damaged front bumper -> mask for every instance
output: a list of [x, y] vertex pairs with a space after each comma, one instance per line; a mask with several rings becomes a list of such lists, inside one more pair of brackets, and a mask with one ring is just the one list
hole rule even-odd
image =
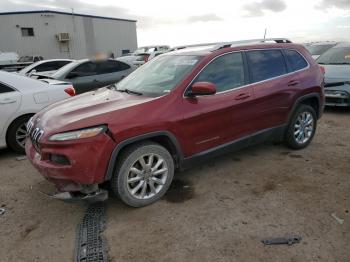
[[349, 107], [350, 105], [350, 85], [345, 82], [342, 82], [338, 83], [329, 83], [325, 85], [325, 100], [326, 98], [325, 104], [326, 106], [330, 106]]

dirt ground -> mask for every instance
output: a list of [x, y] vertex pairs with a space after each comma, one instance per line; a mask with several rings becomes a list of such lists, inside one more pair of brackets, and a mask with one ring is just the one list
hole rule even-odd
[[[106, 237], [109, 249], [109, 261], [285, 261], [295, 262], [302, 261], [350, 261], [350, 110], [327, 110], [319, 124], [317, 133], [313, 142], [308, 148], [300, 151], [292, 151], [282, 145], [265, 144], [254, 147], [213, 160], [206, 164], [178, 174], [170, 190], [164, 199], [151, 206], [139, 209], [127, 207], [112, 197], [108, 201]], [[38, 191], [48, 191], [51, 187], [26, 160], [16, 161], [16, 155], [7, 150], [1, 150], [0, 155], [0, 206], [6, 208], [6, 213], [0, 217], [0, 261], [73, 261], [76, 228], [84, 213], [85, 206], [81, 204], [68, 204], [49, 199]], [[290, 234], [297, 234], [303, 238], [301, 243], [290, 246], [265, 246], [260, 242], [262, 238], [284, 236]], [[332, 215], [344, 220], [342, 224], [335, 219]]]

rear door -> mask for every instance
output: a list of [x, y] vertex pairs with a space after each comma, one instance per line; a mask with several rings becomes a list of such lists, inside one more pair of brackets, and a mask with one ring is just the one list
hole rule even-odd
[[191, 146], [185, 150], [193, 154], [215, 147], [248, 135], [250, 133], [253, 109], [251, 110], [252, 106], [253, 94], [252, 88], [246, 85], [245, 68], [244, 60], [241, 52], [234, 52], [217, 57], [205, 67], [195, 79], [192, 84], [196, 82], [210, 82], [215, 84], [218, 92], [214, 95], [190, 97], [186, 96], [184, 97], [182, 109], [184, 113], [184, 119], [182, 123], [182, 132], [187, 141], [184, 143]]
[[284, 124], [287, 115], [288, 115], [290, 106], [292, 102], [295, 91], [299, 84], [298, 78], [294, 75], [289, 73], [287, 65], [281, 49], [269, 49], [267, 50], [258, 50], [246, 51], [246, 55], [250, 73], [250, 81], [254, 90], [255, 98], [254, 104], [253, 106], [255, 111], [254, 124], [255, 131], [258, 131], [278, 126]]
[[98, 75], [96, 76], [96, 80], [98, 83], [99, 87], [100, 87], [115, 83], [119, 81], [126, 76], [131, 72], [131, 67], [125, 63], [115, 60], [106, 60], [108, 61], [103, 61], [97, 64], [98, 70]]
[[15, 114], [19, 107], [21, 102], [21, 93], [9, 86], [5, 84], [0, 82], [0, 133], [0, 137], [7, 131], [4, 128], [11, 116]]

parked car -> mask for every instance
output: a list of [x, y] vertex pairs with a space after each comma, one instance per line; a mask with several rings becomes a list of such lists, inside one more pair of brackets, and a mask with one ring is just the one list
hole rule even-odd
[[71, 84], [58, 81], [44, 82], [31, 79], [27, 77], [16, 74], [0, 71], [0, 108], [1, 112], [0, 117], [0, 149], [7, 146], [19, 153], [24, 153], [24, 146], [27, 135], [26, 125], [29, 119], [36, 113], [48, 105], [60, 100], [61, 100], [74, 96], [74, 89]]
[[[26, 153], [32, 164], [64, 194], [64, 199], [78, 197], [74, 192], [93, 197], [103, 192], [97, 186], [109, 180], [113, 192], [125, 203], [131, 206], [139, 207], [151, 204], [163, 196], [171, 184], [175, 170], [182, 170], [199, 161], [233, 150], [271, 139], [284, 142], [293, 149], [302, 149], [309, 145], [316, 131], [317, 120], [321, 117], [324, 105], [323, 81], [324, 75], [319, 66], [304, 47], [296, 44], [280, 43], [266, 44], [246, 41], [245, 44], [227, 43], [193, 49], [189, 48], [164, 54], [152, 60], [115, 85], [76, 97], [64, 102], [57, 103], [35, 115], [30, 121], [30, 137], [26, 144]], [[63, 199], [62, 194], [54, 196]]]
[[43, 60], [43, 57], [38, 55], [31, 55], [27, 56], [27, 55], [25, 56], [21, 56], [16, 63], [5, 64], [1, 65], [1, 69], [5, 71], [12, 72], [16, 72], [36, 62]]
[[158, 52], [166, 52], [171, 49], [170, 48], [169, 46], [165, 45], [161, 45], [157, 46], [151, 46], [141, 47], [136, 50], [130, 55], [117, 58], [117, 60], [127, 62], [137, 66], [140, 66], [144, 64], [148, 61], [150, 56], [152, 56], [153, 53]]
[[29, 76], [34, 73], [41, 73], [45, 72], [47, 74], [53, 73], [62, 67], [72, 62], [74, 60], [68, 59], [51, 59], [49, 60], [42, 60], [34, 63], [24, 68], [18, 72], [18, 74], [23, 75]]
[[326, 106], [333, 106], [350, 107], [350, 43], [340, 43], [327, 51], [323, 54], [316, 60], [319, 64], [323, 66], [325, 71], [325, 88]]
[[84, 59], [82, 60], [78, 60], [68, 64], [55, 72], [54, 74], [36, 73], [31, 75], [33, 78], [44, 79], [46, 78], [59, 80], [68, 82], [72, 83], [75, 89], [77, 94], [80, 94], [86, 92], [115, 83], [119, 81], [130, 73], [135, 70], [136, 67], [127, 63], [114, 60], [110, 59], [104, 60], [94, 60]]
[[314, 59], [316, 59], [325, 52], [329, 49], [336, 45], [338, 43], [336, 42], [319, 42], [315, 43], [312, 43], [308, 45], [305, 46], [310, 53]]

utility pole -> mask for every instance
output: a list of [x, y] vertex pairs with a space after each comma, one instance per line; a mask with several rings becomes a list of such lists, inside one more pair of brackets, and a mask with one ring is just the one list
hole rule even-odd
[[264, 41], [266, 38], [267, 28], [265, 28], [264, 35]]

